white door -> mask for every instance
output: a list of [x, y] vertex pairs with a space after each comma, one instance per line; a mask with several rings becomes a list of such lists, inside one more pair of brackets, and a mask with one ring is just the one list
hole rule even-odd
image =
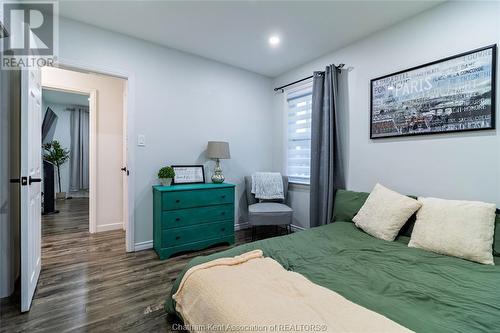
[[22, 70], [21, 77], [21, 192], [20, 210], [21, 226], [21, 311], [28, 311], [37, 285], [41, 267], [41, 150], [41, 132], [42, 120], [41, 97], [41, 78], [39, 69]]

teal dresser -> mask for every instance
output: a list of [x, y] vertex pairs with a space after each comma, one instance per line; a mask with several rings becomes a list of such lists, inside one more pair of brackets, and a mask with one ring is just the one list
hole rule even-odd
[[202, 184], [162, 186], [153, 186], [153, 208], [154, 212], [153, 231], [154, 249], [162, 260], [167, 258], [176, 253], [191, 250], [199, 250], [215, 244], [224, 243], [234, 244], [234, 189], [235, 185], [225, 183], [221, 184]]

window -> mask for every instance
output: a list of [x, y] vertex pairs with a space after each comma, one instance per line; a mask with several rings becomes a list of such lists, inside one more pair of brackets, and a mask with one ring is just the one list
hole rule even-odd
[[287, 92], [287, 123], [288, 127], [287, 132], [287, 172], [290, 182], [309, 184], [310, 175], [311, 117], [312, 93], [312, 83], [308, 84]]

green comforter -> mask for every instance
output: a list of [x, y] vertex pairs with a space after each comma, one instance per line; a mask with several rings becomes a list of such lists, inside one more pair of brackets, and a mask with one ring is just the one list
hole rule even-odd
[[[407, 247], [408, 237], [401, 236], [394, 243], [377, 239], [357, 229], [352, 222], [338, 222], [328, 225], [285, 236], [250, 243], [208, 256], [195, 258], [190, 262], [177, 279], [173, 287], [171, 295], [175, 292], [185, 271], [192, 266], [221, 257], [231, 257], [255, 249], [262, 249], [265, 255], [273, 258], [287, 269], [302, 274], [315, 283], [337, 292], [353, 302], [375, 311], [417, 332], [462, 332], [467, 333], [479, 331], [489, 332], [500, 331], [500, 266], [490, 266]], [[167, 312], [175, 313], [173, 301], [170, 296], [167, 302]], [[500, 258], [495, 258], [496, 265], [500, 265]]]

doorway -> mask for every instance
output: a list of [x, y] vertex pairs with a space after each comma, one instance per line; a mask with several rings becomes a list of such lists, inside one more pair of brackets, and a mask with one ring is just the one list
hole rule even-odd
[[[42, 68], [42, 86], [47, 89], [88, 95], [89, 107], [88, 141], [89, 145], [89, 233], [95, 233], [114, 230], [124, 230], [128, 234], [128, 190], [127, 153], [126, 100], [125, 102], [127, 83], [125, 79], [107, 75], [62, 68]], [[73, 167], [72, 176], [76, 173]]]
[[[108, 254], [129, 252], [134, 250], [133, 217], [128, 208], [134, 206], [134, 197], [128, 193], [133, 191], [133, 179], [128, 168], [133, 160], [127, 144], [134, 128], [129, 121], [133, 112], [132, 78], [126, 75], [103, 74], [107, 71], [92, 71], [72, 68], [46, 67], [22, 72], [19, 85], [21, 93], [18, 124], [19, 128], [20, 174], [13, 177], [11, 181], [18, 181], [20, 192], [20, 215], [21, 311], [29, 311], [36, 290], [39, 277], [45, 286], [47, 274], [53, 276], [54, 272], [50, 273], [50, 268], [59, 267], [62, 261], [71, 261], [75, 269], [86, 268], [81, 263], [91, 264], [93, 250]], [[88, 192], [88, 209], [84, 204], [77, 207], [61, 204], [61, 213], [88, 212], [89, 230], [84, 230], [85, 237], [70, 240], [64, 239], [42, 246], [41, 210], [42, 160], [42, 115], [47, 114], [47, 109], [42, 110], [42, 88], [55, 92], [62, 92], [87, 96], [89, 113], [88, 191], [85, 186], [76, 188], [74, 197], [85, 197]], [[68, 191], [64, 196], [62, 173], [61, 169], [58, 173], [54, 172], [53, 197], [68, 198]], [[45, 258], [49, 266], [49, 273], [40, 274], [43, 251], [52, 250]], [[66, 220], [75, 218], [71, 216], [66, 216]], [[68, 204], [73, 199], [63, 201]], [[115, 236], [108, 238], [109, 232]], [[58, 256], [66, 254], [65, 259]]]
[[91, 104], [91, 95], [80, 92], [58, 90], [47, 88], [42, 88], [42, 166], [43, 170], [42, 185], [42, 238], [48, 236], [69, 234], [73, 237], [77, 237], [81, 233], [89, 232], [91, 223], [89, 202], [90, 194], [95, 195], [94, 190], [90, 188], [90, 128], [91, 120], [90, 113], [96, 113], [94, 100]]

